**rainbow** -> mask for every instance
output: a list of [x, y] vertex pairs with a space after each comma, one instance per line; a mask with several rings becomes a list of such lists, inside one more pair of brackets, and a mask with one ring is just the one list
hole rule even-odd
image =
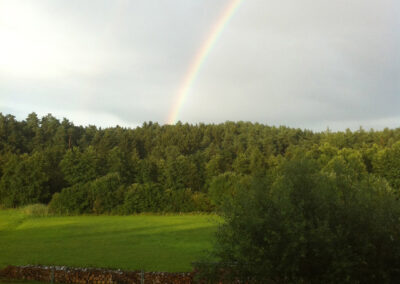
[[175, 124], [177, 120], [180, 111], [182, 107], [192, 85], [198, 75], [201, 68], [212, 48], [217, 40], [240, 5], [243, 0], [232, 0], [228, 6], [225, 9], [212, 29], [210, 34], [207, 39], [199, 50], [191, 64], [185, 76], [182, 84], [177, 95], [175, 102], [168, 116], [166, 124]]

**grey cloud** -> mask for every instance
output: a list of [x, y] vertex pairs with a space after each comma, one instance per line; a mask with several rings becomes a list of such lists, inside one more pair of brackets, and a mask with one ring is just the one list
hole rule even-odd
[[[400, 5], [392, 1], [283, 1], [285, 4], [274, 4], [268, 0], [243, 3], [243, 8], [232, 23], [233, 28], [224, 35], [224, 40], [215, 49], [197, 84], [198, 92], [194, 91], [192, 109], [185, 112], [189, 117], [192, 112], [193, 120], [200, 119], [193, 110], [200, 108], [208, 113], [208, 122], [215, 117], [221, 121], [234, 117], [242, 119], [280, 123], [320, 129], [330, 125], [345, 125], [348, 120], [348, 127], [357, 127], [362, 124], [368, 127], [374, 127], [375, 121], [396, 116], [400, 105], [399, 92], [400, 67], [398, 51], [398, 31], [394, 28], [397, 20], [392, 11]], [[216, 101], [222, 108], [206, 106], [208, 101]], [[212, 87], [205, 83], [212, 82]]]
[[[393, 0], [339, 0], [335, 1], [291, 0], [278, 1], [244, 0], [210, 52], [192, 86], [178, 117], [180, 121], [197, 122], [222, 122], [226, 120], [241, 120], [322, 130], [329, 126], [334, 129], [366, 127], [396, 127], [400, 106], [400, 30], [400, 4]], [[50, 78], [0, 78], [0, 106], [3, 110], [20, 109], [19, 113], [52, 108], [63, 114], [70, 112], [88, 113], [91, 117], [97, 113], [107, 121], [98, 120], [98, 125], [108, 125], [115, 121], [132, 126], [149, 120], [164, 123], [167, 117], [190, 64], [229, 0], [185, 1], [97, 1], [91, 1], [38, 1], [41, 11], [57, 22], [61, 34], [72, 37], [82, 49], [82, 56], [75, 60], [88, 60], [77, 64], [97, 64], [92, 72], [70, 71], [64, 77]], [[76, 114], [78, 124], [85, 124], [84, 116]]]

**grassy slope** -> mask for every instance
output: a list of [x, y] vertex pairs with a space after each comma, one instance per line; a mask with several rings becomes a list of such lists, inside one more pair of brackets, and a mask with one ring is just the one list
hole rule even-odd
[[16, 210], [0, 210], [0, 268], [9, 264], [18, 265], [34, 264], [51, 265], [62, 265], [84, 267], [97, 267], [118, 268], [128, 270], [165, 271], [174, 272], [191, 270], [191, 262], [195, 261], [204, 254], [204, 251], [210, 248], [218, 220], [216, 216], [204, 215], [179, 215], [163, 216], [147, 215], [125, 216], [89, 216], [67, 217], [29, 217]]

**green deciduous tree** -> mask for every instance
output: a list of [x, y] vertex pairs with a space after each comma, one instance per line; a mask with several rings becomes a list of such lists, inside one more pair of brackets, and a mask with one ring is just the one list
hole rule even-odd
[[96, 153], [95, 149], [90, 146], [82, 152], [77, 146], [72, 149], [67, 151], [60, 163], [61, 169], [64, 175], [65, 180], [71, 185], [79, 183], [84, 183], [94, 179], [97, 177], [101, 176], [101, 161]]
[[213, 256], [220, 260], [217, 265], [198, 265], [204, 271], [209, 268], [220, 276], [225, 276], [228, 283], [236, 279], [240, 279], [245, 282], [270, 283], [394, 283], [400, 278], [400, 228], [397, 223], [400, 218], [400, 204], [390, 187], [382, 180], [371, 176], [360, 179], [354, 176], [352, 191], [344, 196], [336, 185], [336, 177], [320, 170], [319, 163], [312, 159], [298, 156], [279, 165], [277, 177], [268, 177], [262, 180], [257, 179], [249, 186], [241, 187], [237, 192], [237, 196], [232, 203], [227, 203], [223, 215], [225, 219], [217, 235], [217, 244]]
[[17, 155], [12, 155], [4, 166], [4, 171], [0, 181], [0, 203], [7, 207], [13, 207], [40, 202], [45, 203], [49, 201], [51, 197], [51, 191], [49, 183], [50, 178], [48, 174], [49, 172], [49, 162], [42, 153], [37, 152], [30, 155], [24, 154], [19, 156]]
[[125, 199], [121, 209], [123, 213], [128, 214], [138, 213], [145, 212], [158, 212], [163, 211], [164, 199], [165, 198], [163, 190], [159, 184], [152, 183], [140, 184], [135, 183], [131, 185], [127, 190], [125, 195]]
[[395, 189], [400, 190], [400, 141], [395, 143], [391, 147], [380, 150], [375, 156], [373, 160], [373, 171], [383, 177], [386, 178], [390, 185]]

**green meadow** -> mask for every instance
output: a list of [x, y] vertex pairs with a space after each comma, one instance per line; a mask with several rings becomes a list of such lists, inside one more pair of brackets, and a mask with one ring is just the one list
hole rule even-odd
[[0, 268], [9, 265], [63, 265], [77, 267], [96, 267], [135, 270], [177, 272], [191, 271], [191, 263], [205, 255], [207, 250], [211, 248], [214, 234], [220, 219], [214, 215], [144, 215], [122, 216], [99, 216], [35, 217], [27, 215], [21, 210], [0, 210]]

